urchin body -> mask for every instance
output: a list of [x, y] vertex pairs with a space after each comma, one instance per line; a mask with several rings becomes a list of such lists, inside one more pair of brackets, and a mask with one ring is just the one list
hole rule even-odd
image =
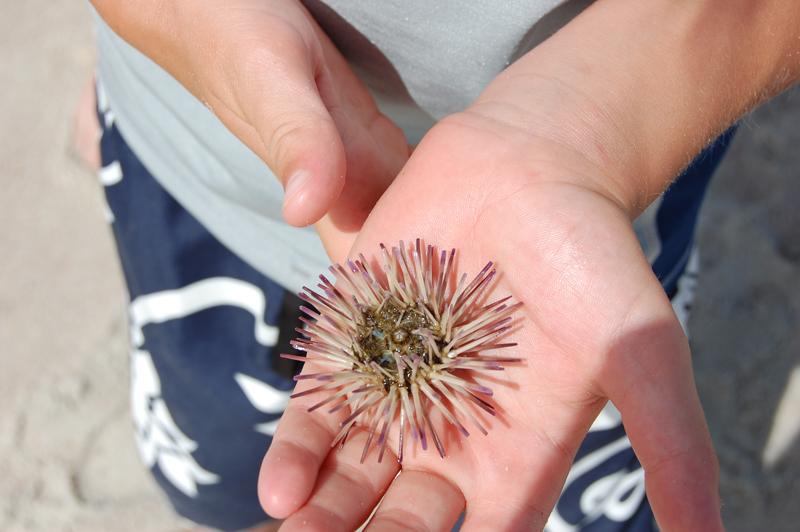
[[441, 252], [417, 239], [414, 246], [406, 247], [403, 242], [389, 250], [381, 244], [381, 268], [373, 268], [363, 256], [347, 263], [347, 268], [337, 264], [329, 267], [337, 281], [336, 285], [321, 274], [319, 286], [323, 294], [306, 287], [299, 296], [316, 308], [303, 307], [305, 327], [297, 330], [305, 337], [292, 341], [294, 348], [306, 352], [306, 356], [281, 355], [294, 360], [323, 362], [330, 371], [301, 374], [296, 379], [313, 379], [321, 383], [292, 397], [321, 393], [327, 395], [308, 409], [312, 411], [327, 405], [332, 413], [349, 407], [350, 413], [341, 423], [341, 428], [332, 445], [343, 442], [356, 423], [370, 431], [360, 459], [365, 459], [374, 440], [379, 448], [378, 461], [382, 460], [391, 426], [399, 418], [398, 460], [402, 461], [406, 430], [426, 449], [429, 434], [441, 456], [445, 457], [445, 449], [430, 416], [431, 410], [436, 410], [465, 437], [470, 434], [460, 419], [466, 418], [483, 433], [488, 433], [481, 421], [481, 411], [495, 416], [491, 389], [475, 381], [481, 372], [503, 370], [502, 364], [519, 360], [487, 355], [483, 353], [516, 345], [501, 342], [520, 303], [510, 304], [510, 296], [487, 303], [486, 294], [497, 272], [490, 261], [470, 283], [465, 274], [457, 278], [454, 264], [455, 250]]

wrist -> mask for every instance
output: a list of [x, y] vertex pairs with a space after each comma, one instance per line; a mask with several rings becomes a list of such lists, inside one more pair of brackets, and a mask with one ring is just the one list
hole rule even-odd
[[462, 114], [448, 117], [447, 121], [478, 121], [483, 129], [491, 132], [502, 138], [513, 156], [514, 164], [524, 169], [525, 181], [536, 184], [543, 180], [552, 183], [556, 182], [587, 189], [611, 202], [633, 219], [643, 210], [643, 192], [630, 176], [636, 175], [634, 154], [630, 149], [631, 143], [625, 132], [600, 104], [555, 78], [542, 78], [537, 81], [536, 92], [529, 95], [535, 106], [518, 105], [513, 99], [505, 99], [488, 90]]
[[724, 3], [709, 1], [676, 4], [670, 1], [639, 2], [626, 0], [598, 1], [547, 41], [510, 66], [481, 94], [472, 109], [492, 115], [512, 128], [536, 137], [544, 136], [573, 149], [594, 166], [599, 187], [605, 189], [634, 217], [661, 193], [700, 150], [756, 104], [791, 84], [798, 76], [800, 62], [790, 59], [800, 52], [799, 31], [784, 19], [800, 19], [800, 10], [767, 1], [754, 7], [746, 2]]

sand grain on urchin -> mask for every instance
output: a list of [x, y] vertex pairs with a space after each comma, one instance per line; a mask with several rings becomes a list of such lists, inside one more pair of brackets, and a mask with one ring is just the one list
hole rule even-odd
[[399, 417], [398, 460], [402, 462], [406, 429], [427, 450], [429, 435], [440, 455], [445, 457], [445, 449], [429, 413], [435, 409], [465, 437], [470, 434], [460, 419], [466, 418], [484, 434], [488, 432], [472, 409], [474, 405], [490, 415], [496, 415], [489, 388], [474, 381], [482, 372], [502, 370], [503, 364], [520, 360], [486, 355], [481, 353], [517, 345], [501, 342], [520, 303], [511, 303], [509, 296], [484, 304], [484, 297], [496, 274], [493, 263], [489, 263], [468, 283], [466, 273], [457, 278], [454, 263], [456, 250], [440, 251], [418, 239], [408, 249], [402, 241], [390, 250], [381, 244], [381, 268], [376, 272], [363, 255], [344, 266], [337, 264], [330, 267], [337, 284], [320, 274], [319, 292], [307, 287], [298, 295], [315, 308], [301, 306], [305, 327], [296, 329], [304, 337], [292, 340], [292, 347], [307, 352], [305, 356], [282, 354], [284, 358], [302, 361], [311, 360], [327, 364], [331, 370], [295, 376], [296, 380], [316, 380], [318, 385], [292, 395], [298, 397], [324, 392], [325, 397], [310, 407], [309, 412], [327, 406], [330, 414], [346, 408], [350, 411], [332, 445], [342, 442], [357, 423], [369, 430], [361, 458], [363, 463], [373, 443], [379, 448], [378, 461], [382, 461], [392, 423]]

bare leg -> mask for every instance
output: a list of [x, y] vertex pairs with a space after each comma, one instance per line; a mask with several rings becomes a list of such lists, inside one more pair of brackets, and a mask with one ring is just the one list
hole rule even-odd
[[71, 146], [74, 156], [85, 166], [93, 172], [99, 170], [101, 162], [98, 141], [101, 130], [97, 119], [94, 77], [90, 76], [85, 83], [77, 102], [74, 113]]

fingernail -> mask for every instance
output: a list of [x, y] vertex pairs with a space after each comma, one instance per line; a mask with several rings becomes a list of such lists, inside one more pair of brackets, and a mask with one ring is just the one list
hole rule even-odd
[[310, 173], [306, 170], [298, 170], [290, 176], [286, 184], [285, 190], [284, 205], [288, 205], [289, 203], [294, 201], [305, 186], [309, 179]]

